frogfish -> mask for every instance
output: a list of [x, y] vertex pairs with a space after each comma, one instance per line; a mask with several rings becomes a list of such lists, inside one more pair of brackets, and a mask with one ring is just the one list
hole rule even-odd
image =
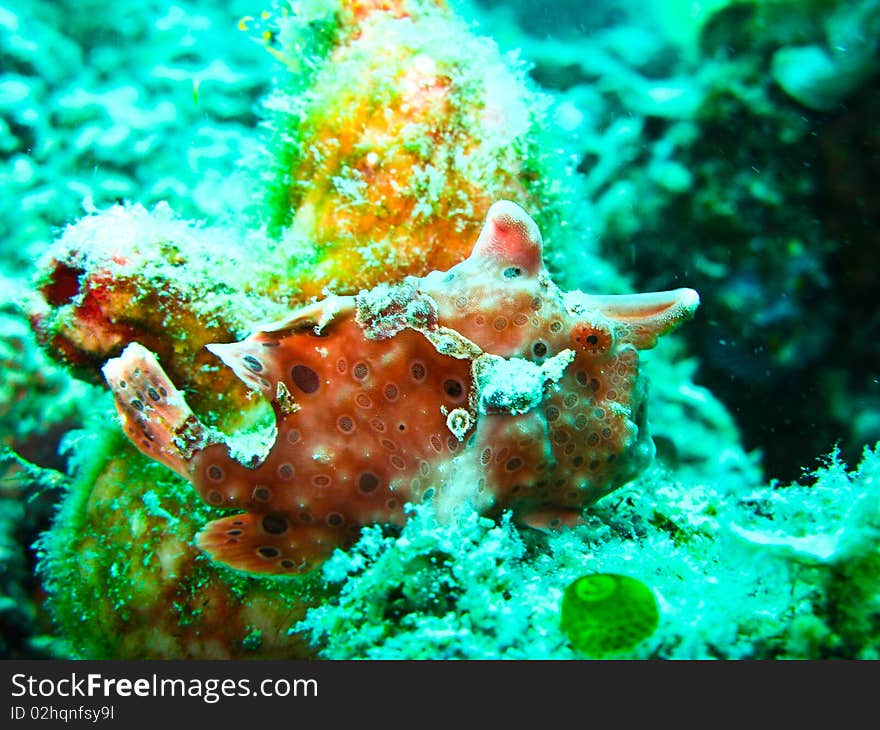
[[654, 449], [646, 420], [646, 381], [639, 371], [639, 350], [654, 347], [658, 338], [692, 316], [700, 301], [693, 289], [625, 295], [595, 295], [558, 289], [543, 263], [541, 234], [531, 217], [513, 201], [494, 202], [469, 257], [451, 268], [344, 296], [333, 295], [293, 310], [287, 319], [260, 327], [243, 341], [208, 346], [246, 385], [270, 401], [275, 417], [274, 442], [265, 454], [242, 458], [229, 437], [202, 424], [149, 350], [134, 342], [102, 368], [126, 433], [137, 449], [188, 479], [206, 504], [231, 513], [207, 523], [196, 536], [197, 545], [217, 562], [250, 573], [293, 574], [313, 570], [338, 547], [351, 545], [366, 524], [405, 522], [407, 504], [430, 500], [447, 512], [466, 499], [490, 518], [509, 510], [518, 522], [546, 529], [576, 523], [584, 508], [638, 475], [653, 459]]

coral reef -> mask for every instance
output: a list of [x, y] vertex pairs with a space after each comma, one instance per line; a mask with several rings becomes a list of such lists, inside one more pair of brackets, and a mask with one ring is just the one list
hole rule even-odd
[[877, 617], [880, 604], [880, 477], [880, 448], [879, 444], [871, 449], [866, 448], [858, 468], [849, 473], [837, 450], [829, 454], [813, 475], [815, 482], [810, 488], [793, 487], [760, 491], [749, 495], [749, 518], [730, 526], [733, 533], [763, 559], [778, 561], [790, 571], [793, 585], [802, 601], [785, 637], [784, 649], [790, 656], [880, 659], [880, 624]]
[[308, 632], [325, 658], [500, 658], [511, 659], [582, 658], [560, 624], [565, 589], [586, 573], [623, 575], [655, 593], [660, 618], [655, 632], [615, 658], [712, 659], [809, 659], [841, 657], [876, 658], [880, 627], [876, 613], [878, 594], [878, 475], [880, 449], [866, 450], [859, 468], [850, 472], [835, 455], [814, 473], [815, 486], [789, 485], [767, 488], [753, 468], [741, 468], [721, 486], [707, 482], [678, 480], [668, 471], [654, 469], [591, 509], [584, 525], [542, 536], [516, 530], [508, 517], [497, 524], [464, 506], [453, 523], [440, 525], [430, 503], [416, 507], [399, 535], [370, 527], [353, 551], [335, 553], [323, 568], [327, 581], [340, 587], [339, 594], [310, 610], [297, 629]]
[[[257, 119], [253, 97], [267, 86], [271, 72], [263, 51], [254, 44], [240, 41], [233, 19], [252, 5], [246, 1], [169, 5], [152, 0], [121, 8], [97, 1], [44, 3], [0, 3], [0, 148], [2, 192], [0, 204], [0, 442], [32, 464], [5, 452], [2, 459], [3, 527], [3, 654], [18, 656], [44, 656], [62, 652], [46, 635], [51, 628], [41, 604], [45, 596], [35, 573], [36, 555], [30, 545], [47, 527], [67, 481], [53, 470], [69, 471], [69, 454], [58, 449], [66, 432], [82, 427], [91, 413], [109, 414], [113, 402], [46, 356], [27, 324], [33, 300], [28, 290], [34, 265], [63, 226], [86, 210], [134, 197], [149, 205], [168, 199], [183, 215], [216, 215], [247, 196], [234, 167], [255, 143], [251, 130]], [[223, 60], [214, 55], [214, 37], [225, 50]]]
[[[611, 576], [656, 598], [657, 621], [615, 648], [621, 658], [875, 658], [880, 644], [878, 538], [879, 447], [860, 450], [880, 433], [876, 361], [876, 134], [876, 1], [643, 3], [507, 3], [483, 26], [502, 47], [522, 47], [535, 68], [473, 32], [474, 7], [461, 0], [282, 0], [261, 15], [251, 3], [41, 3], [0, 4], [0, 153], [3, 157], [0, 331], [0, 651], [5, 656], [121, 658], [580, 658], [602, 654], [572, 633], [565, 591], [585, 576]], [[291, 576], [241, 572], [210, 557], [229, 557], [229, 544], [207, 541], [204, 526], [242, 519], [188, 485], [190, 462], [231, 449], [226, 471], [245, 482], [262, 468], [320, 470], [277, 436], [300, 418], [342, 444], [361, 438], [347, 453], [350, 492], [371, 485], [378, 438], [358, 416], [357, 397], [367, 389], [384, 422], [405, 425], [403, 464], [424, 456], [408, 435], [453, 437], [457, 455], [428, 452], [428, 474], [406, 473], [391, 515], [385, 493], [377, 514], [343, 512], [360, 531], [341, 540], [334, 509], [321, 511], [330, 539], [311, 572]], [[454, 283], [428, 271], [474, 269], [471, 247], [494, 200], [515, 199], [537, 217], [549, 276], [565, 293], [563, 332], [516, 340], [518, 306], [502, 292], [536, 283], [529, 274], [480, 285], [479, 297], [503, 315], [454, 326], [468, 355], [454, 359], [464, 401], [428, 424], [406, 361], [387, 363], [378, 354], [417, 340], [431, 362], [442, 360], [422, 289], [444, 310], [458, 311], [442, 292], [491, 275], [491, 267]], [[588, 352], [612, 339], [617, 358], [631, 347], [612, 295], [697, 285], [705, 303], [693, 323], [631, 363], [624, 387], [606, 388], [608, 354]], [[522, 469], [486, 425], [531, 421], [549, 426], [538, 442], [587, 487], [571, 504], [560, 479], [537, 504], [512, 492]], [[100, 373], [107, 361], [143, 394], [122, 399], [124, 423], [148, 426], [155, 463], [122, 436]], [[618, 454], [610, 464], [578, 454], [581, 395], [604, 398], [611, 440], [582, 448]], [[250, 486], [238, 505], [276, 540], [280, 522], [252, 501], [279, 492], [277, 483]], [[396, 391], [353, 381], [357, 356], [393, 378]], [[842, 445], [798, 483], [766, 481], [761, 459], [772, 475], [793, 475], [839, 438]], [[291, 315], [328, 314], [301, 333], [259, 324]], [[657, 457], [644, 469], [647, 451], [638, 403], [647, 403]], [[322, 370], [321, 347], [340, 353], [351, 377]], [[602, 332], [572, 326], [591, 307], [606, 312]], [[285, 372], [263, 346], [275, 335], [285, 346]], [[626, 600], [616, 600], [599, 622], [625, 621]], [[425, 391], [436, 408], [449, 396], [442, 378]], [[589, 368], [596, 368], [600, 397], [582, 385]], [[314, 373], [327, 400], [309, 403]], [[187, 435], [212, 444], [195, 458]], [[307, 343], [316, 360], [287, 361]], [[389, 457], [381, 476], [397, 473]]]
[[[247, 201], [246, 186], [230, 171], [255, 145], [250, 131], [258, 120], [253, 99], [269, 86], [270, 68], [256, 44], [243, 43], [233, 21], [253, 6], [246, 0], [223, 3], [174, 4], [150, 0], [127, 6], [125, 12], [98, 0], [49, 2], [3, 3], [0, 9], [0, 153], [5, 163], [0, 173], [6, 193], [0, 200], [0, 234], [4, 255], [1, 267], [16, 271], [32, 266], [55, 236], [55, 229], [81, 215], [84, 198], [101, 207], [130, 198], [149, 206], [170, 199], [181, 214], [189, 216], [220, 215], [238, 199]], [[218, 47], [225, 48], [222, 60], [212, 53]]]

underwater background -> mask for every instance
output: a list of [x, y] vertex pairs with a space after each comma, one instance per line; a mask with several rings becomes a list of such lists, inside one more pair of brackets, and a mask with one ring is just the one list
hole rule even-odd
[[[880, 318], [876, 280], [880, 250], [879, 1], [814, 0], [474, 2], [294, 0], [265, 7], [249, 2], [0, 2], [0, 277], [0, 654], [7, 657], [154, 658], [879, 658], [880, 634]], [[445, 520], [427, 500], [394, 527], [379, 519], [313, 571], [294, 577], [239, 572], [206, 557], [194, 544], [200, 527], [224, 514], [201, 501], [188, 482], [140, 454], [124, 437], [100, 367], [136, 340], [157, 354], [167, 373], [210, 427], [265, 439], [266, 411], [203, 347], [232, 340], [328, 292], [346, 294], [448, 268], [468, 256], [490, 204], [502, 198], [520, 203], [542, 229], [546, 267], [561, 288], [605, 295], [694, 287], [702, 300], [694, 318], [641, 357], [649, 381], [647, 418], [657, 451], [651, 466], [587, 509], [578, 524], [557, 530], [523, 528], [508, 513], [488, 516], [466, 500]]]

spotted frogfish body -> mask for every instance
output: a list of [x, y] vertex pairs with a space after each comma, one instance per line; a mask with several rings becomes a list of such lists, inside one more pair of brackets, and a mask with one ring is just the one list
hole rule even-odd
[[255, 464], [236, 461], [226, 438], [202, 425], [149, 351], [135, 343], [103, 367], [127, 435], [141, 451], [189, 479], [207, 504], [235, 512], [207, 524], [197, 536], [198, 545], [214, 559], [240, 570], [261, 573], [300, 573], [312, 568], [339, 546], [350, 544], [365, 524], [404, 522], [406, 503], [432, 499], [441, 508], [467, 498], [488, 516], [510, 509], [521, 522], [547, 527], [574, 522], [582, 509], [638, 474], [652, 459], [654, 448], [646, 426], [644, 381], [638, 375], [638, 353], [693, 314], [700, 299], [692, 289], [605, 297], [559, 290], [543, 266], [541, 236], [534, 221], [517, 205], [503, 200], [493, 205], [470, 257], [449, 270], [347, 296], [333, 296], [295, 310], [288, 319], [262, 328], [241, 342], [208, 346], [250, 387], [270, 400], [276, 416], [276, 438], [267, 455]]

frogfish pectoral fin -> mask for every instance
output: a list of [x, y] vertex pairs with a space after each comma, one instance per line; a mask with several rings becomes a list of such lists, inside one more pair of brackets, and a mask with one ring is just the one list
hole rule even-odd
[[340, 543], [339, 530], [323, 525], [313, 525], [298, 523], [294, 526], [284, 515], [243, 513], [218, 519], [207, 524], [196, 536], [197, 545], [213, 559], [234, 569], [250, 573], [273, 574], [297, 574], [309, 571], [319, 562], [327, 558]]
[[606, 317], [618, 324], [617, 335], [621, 341], [630, 343], [639, 349], [648, 349], [656, 345], [658, 337], [668, 333], [693, 316], [700, 302], [699, 294], [694, 290], [687, 287], [668, 291], [618, 295], [589, 295], [590, 306], [595, 307]]
[[137, 343], [130, 343], [119, 357], [109, 360], [101, 369], [114, 396], [116, 407], [126, 433], [134, 445], [144, 454], [164, 464], [185, 478], [190, 477], [190, 462], [194, 453], [203, 449], [210, 441], [207, 431], [192, 412], [182, 395], [172, 383], [152, 352]]

